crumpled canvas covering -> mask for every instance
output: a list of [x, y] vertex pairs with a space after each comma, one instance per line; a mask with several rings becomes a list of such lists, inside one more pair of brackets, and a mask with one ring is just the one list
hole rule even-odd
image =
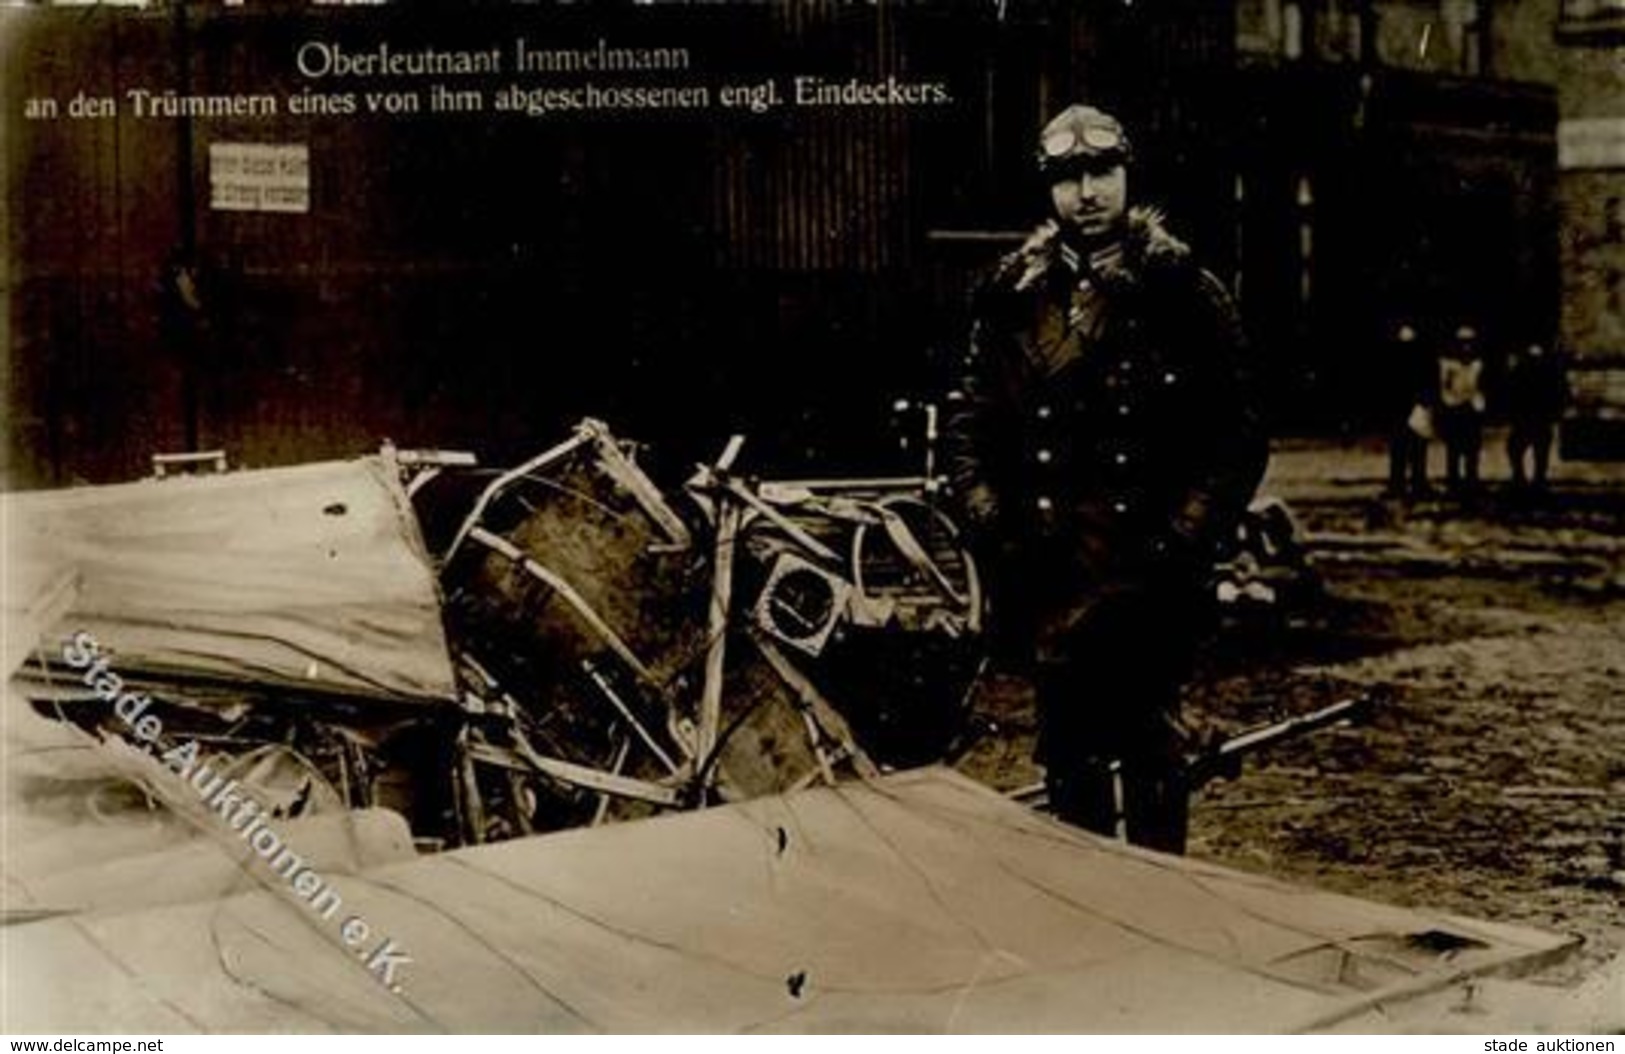
[[93, 634], [119, 674], [202, 676], [317, 692], [411, 700], [442, 700], [456, 697], [436, 587], [411, 509], [390, 465], [376, 457], [352, 461], [0, 496], [6, 536], [6, 605], [16, 610], [62, 574], [78, 574], [78, 595], [68, 613], [45, 631], [48, 647], [80, 629]]
[[933, 769], [696, 812], [462, 850], [334, 878], [347, 915], [358, 915], [412, 956], [391, 993], [302, 906], [269, 887], [223, 899], [82, 913], [5, 927], [3, 1019], [12, 1032], [367, 1031], [716, 1031], [1279, 1032], [1393, 1023], [1374, 1014], [1474, 974], [1535, 964], [1572, 948], [1569, 938], [1366, 902], [1128, 847], [1057, 824], [947, 770]]

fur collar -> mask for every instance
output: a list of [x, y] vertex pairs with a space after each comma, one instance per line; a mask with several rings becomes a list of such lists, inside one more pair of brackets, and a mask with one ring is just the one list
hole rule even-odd
[[1130, 289], [1141, 285], [1149, 275], [1190, 266], [1191, 250], [1187, 244], [1167, 230], [1162, 213], [1154, 208], [1135, 206], [1127, 214], [1121, 253], [1108, 263], [1092, 265], [1063, 241], [1056, 221], [1048, 220], [1035, 229], [1020, 248], [1005, 258], [995, 279], [996, 283], [1021, 291], [1031, 288], [1059, 268], [1070, 274], [1080, 274], [1087, 270], [1099, 284], [1108, 288]]

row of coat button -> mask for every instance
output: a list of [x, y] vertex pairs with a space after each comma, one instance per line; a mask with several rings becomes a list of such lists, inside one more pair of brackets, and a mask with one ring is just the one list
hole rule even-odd
[[[1034, 412], [1035, 417], [1041, 421], [1048, 421], [1052, 416], [1052, 412], [1049, 406], [1040, 406]], [[1118, 403], [1116, 409], [1119, 416], [1129, 416], [1132, 412], [1132, 406], [1127, 403]]]
[[[1035, 503], [1039, 512], [1044, 513], [1052, 512], [1054, 508], [1054, 500], [1048, 496], [1039, 496]], [[1111, 503], [1111, 510], [1118, 515], [1126, 514], [1129, 510], [1130, 504], [1122, 499]]]
[[[1045, 447], [1035, 452], [1034, 457], [1039, 464], [1050, 465], [1054, 459], [1053, 452]], [[1123, 451], [1118, 451], [1112, 457], [1113, 464], [1120, 466], [1126, 466], [1130, 460], [1129, 455]]]

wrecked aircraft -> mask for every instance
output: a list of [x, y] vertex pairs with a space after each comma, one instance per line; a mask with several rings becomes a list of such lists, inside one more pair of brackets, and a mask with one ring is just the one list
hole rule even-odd
[[[584, 421], [565, 442], [516, 467], [491, 473], [462, 455], [392, 450], [354, 461], [8, 496], [5, 819], [6, 1027], [22, 1031], [1303, 1031], [1490, 1026], [1454, 1018], [1470, 985], [1535, 968], [1572, 951], [1571, 938], [1366, 903], [1131, 848], [1060, 825], [941, 767], [884, 775], [946, 754], [981, 662], [981, 591], [974, 564], [922, 479], [763, 482], [736, 472], [737, 441], [670, 500], [602, 423]], [[1583, 1021], [1593, 1003], [1576, 994], [1517, 1007], [1524, 1025]], [[212, 763], [208, 785], [166, 755], [182, 742]]]

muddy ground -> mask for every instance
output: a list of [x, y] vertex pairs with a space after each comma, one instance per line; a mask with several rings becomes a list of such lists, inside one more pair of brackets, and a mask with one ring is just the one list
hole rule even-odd
[[[1329, 729], [1274, 748], [1250, 762], [1239, 779], [1211, 783], [1194, 800], [1191, 855], [1365, 897], [1579, 934], [1586, 943], [1552, 978], [1574, 977], [1625, 950], [1625, 474], [1619, 466], [1559, 464], [1551, 495], [1532, 501], [1514, 498], [1496, 475], [1493, 449], [1485, 454], [1490, 476], [1484, 498], [1470, 506], [1444, 498], [1404, 505], [1379, 499], [1383, 464], [1377, 445], [1298, 445], [1277, 451], [1265, 489], [1288, 500], [1325, 593], [1301, 602], [1283, 618], [1232, 619], [1207, 652], [1188, 694], [1188, 715], [1197, 729], [1226, 731], [1266, 722], [1368, 691], [1379, 703], [1367, 726]], [[1033, 728], [1030, 698], [1017, 677], [995, 677], [976, 698], [986, 730], [960, 767], [1003, 788], [1021, 785], [1037, 776], [1028, 759]]]

